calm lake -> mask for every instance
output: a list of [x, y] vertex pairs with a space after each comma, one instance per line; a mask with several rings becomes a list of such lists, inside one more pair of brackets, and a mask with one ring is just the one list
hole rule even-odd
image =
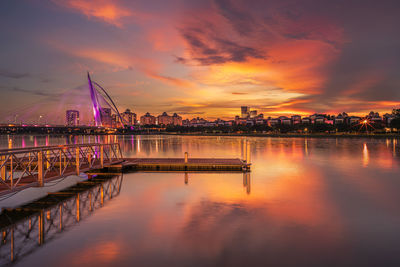
[[[80, 200], [81, 216], [78, 220], [73, 212], [66, 228], [59, 228], [57, 218], [50, 212], [44, 215], [46, 221], [43, 240], [39, 245], [35, 223], [36, 215], [29, 220], [23, 219], [14, 226], [14, 235], [19, 237], [14, 241], [14, 266], [263, 266], [400, 266], [400, 141], [395, 139], [337, 138], [250, 138], [252, 171], [248, 174], [238, 173], [131, 173], [107, 180], [108, 197], [94, 208], [85, 204], [83, 194]], [[114, 141], [118, 141], [125, 157], [182, 157], [187, 150], [189, 157], [241, 158], [241, 137], [134, 136], [85, 137], [11, 136], [14, 147]], [[81, 177], [70, 177], [46, 188], [32, 188], [0, 201], [0, 207], [13, 207], [86, 179], [83, 174]], [[10, 241], [0, 244], [0, 264], [10, 263]], [[8, 145], [7, 136], [0, 136], [0, 146], [4, 148]], [[64, 202], [66, 213], [69, 204]]]

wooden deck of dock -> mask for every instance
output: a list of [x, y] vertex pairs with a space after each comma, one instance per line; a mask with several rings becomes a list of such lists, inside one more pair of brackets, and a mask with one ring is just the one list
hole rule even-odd
[[61, 178], [72, 175], [78, 175], [82, 172], [88, 173], [88, 175], [118, 173], [133, 171], [164, 172], [162, 171], [181, 172], [179, 171], [188, 172], [194, 171], [199, 172], [246, 172], [250, 171], [250, 159], [248, 155], [245, 160], [234, 158], [189, 158], [188, 153], [186, 151], [183, 158], [123, 158], [118, 142], [111, 144], [85, 144], [9, 149], [0, 150], [0, 196], [34, 186], [43, 187], [45, 183]]
[[123, 172], [136, 171], [239, 171], [241, 172], [250, 170], [250, 164], [248, 164], [244, 161], [238, 158], [187, 158], [189, 159], [181, 158], [125, 158], [123, 163], [110, 165], [104, 169], [111, 172], [119, 171]]

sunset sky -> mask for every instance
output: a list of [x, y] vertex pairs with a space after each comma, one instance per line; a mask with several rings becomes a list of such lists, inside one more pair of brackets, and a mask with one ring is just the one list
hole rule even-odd
[[66, 109], [80, 109], [84, 122], [89, 119], [90, 101], [86, 75], [88, 70], [93, 79], [107, 89], [121, 111], [129, 108], [139, 115], [148, 112], [157, 115], [164, 112], [181, 114], [183, 118], [202, 117], [210, 119], [231, 118], [240, 113], [240, 106], [247, 105], [268, 116], [299, 114], [304, 115], [319, 112], [336, 114], [343, 111], [354, 114], [360, 114], [371, 111], [390, 112], [392, 108], [400, 108], [400, 2], [383, 0], [196, 0], [134, 0], [128, 1], [90, 0], [1, 0], [0, 8], [0, 122], [14, 121], [16, 114], [18, 121], [34, 122], [42, 114], [47, 122], [63, 123]]

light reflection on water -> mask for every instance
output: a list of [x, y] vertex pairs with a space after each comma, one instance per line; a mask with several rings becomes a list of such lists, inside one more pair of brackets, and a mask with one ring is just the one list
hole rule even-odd
[[[383, 266], [400, 264], [400, 170], [399, 144], [396, 139], [354, 139], [248, 138], [251, 145], [252, 172], [248, 175], [237, 173], [133, 173], [125, 175], [119, 195], [85, 221], [18, 262], [21, 266], [38, 265], [155, 266], [257, 266], [276, 265], [307, 266], [314, 265]], [[242, 157], [241, 137], [115, 136], [103, 137], [26, 137], [14, 137], [14, 146], [26, 146], [63, 143], [109, 142], [118, 139], [126, 157], [181, 157], [187, 151], [191, 157]], [[0, 144], [7, 148], [7, 137], [1, 137]]]

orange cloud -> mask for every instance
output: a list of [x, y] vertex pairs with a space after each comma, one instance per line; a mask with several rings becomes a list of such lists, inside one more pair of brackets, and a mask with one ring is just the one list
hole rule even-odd
[[181, 87], [188, 88], [193, 87], [194, 85], [193, 83], [183, 79], [173, 77], [165, 76], [159, 74], [149, 70], [145, 70], [146, 75], [150, 77], [172, 85]]
[[92, 1], [90, 0], [53, 0], [56, 4], [72, 9], [81, 13], [85, 15], [89, 18], [95, 18], [118, 27], [120, 27], [124, 24], [122, 22], [123, 18], [132, 16], [134, 13], [125, 7], [121, 6], [117, 1], [103, 0]]

